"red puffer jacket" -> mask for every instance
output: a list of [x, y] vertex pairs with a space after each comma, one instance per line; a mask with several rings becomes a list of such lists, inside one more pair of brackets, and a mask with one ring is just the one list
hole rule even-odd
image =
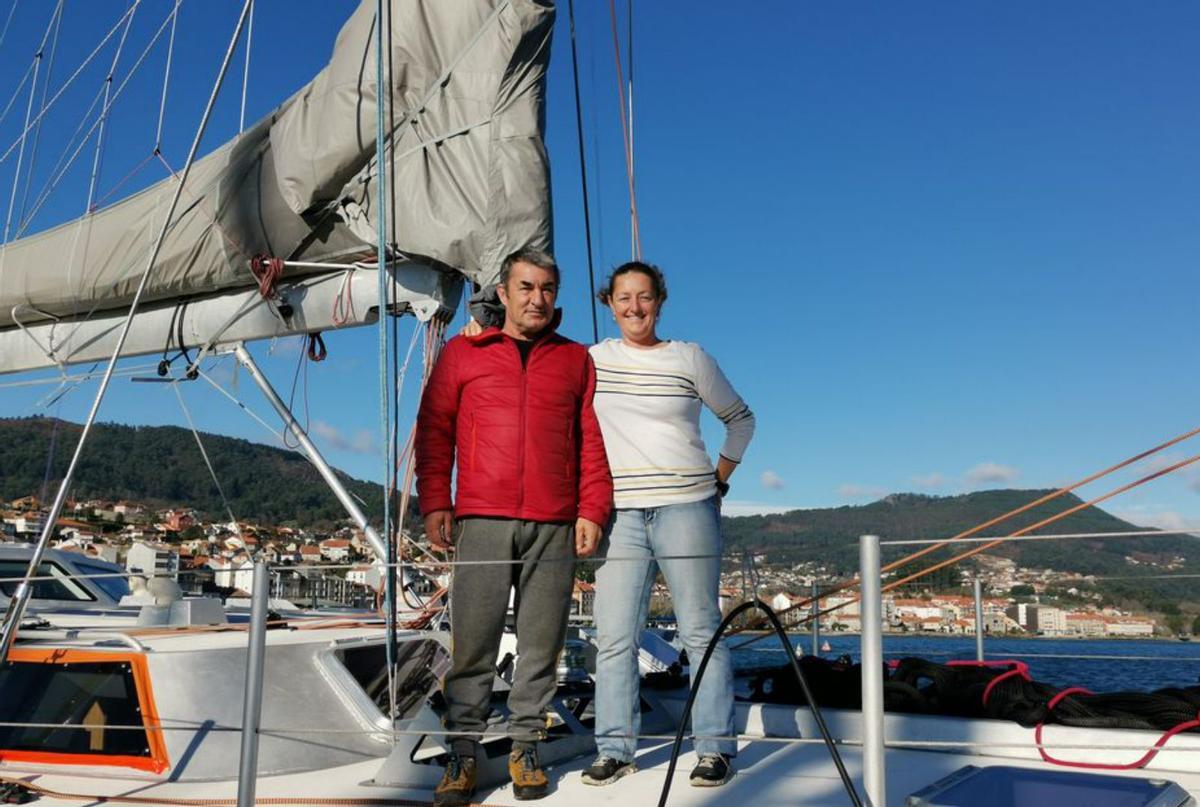
[[[417, 420], [416, 469], [420, 509], [426, 513], [454, 508], [456, 516], [491, 516], [543, 522], [572, 522], [579, 516], [602, 525], [607, 521], [612, 505], [612, 480], [599, 426], [593, 407], [595, 372], [586, 348], [553, 332], [536, 341], [523, 368], [518, 346], [495, 327], [473, 337], [456, 336], [446, 344], [425, 391]], [[452, 504], [450, 475], [457, 456], [456, 500]]]

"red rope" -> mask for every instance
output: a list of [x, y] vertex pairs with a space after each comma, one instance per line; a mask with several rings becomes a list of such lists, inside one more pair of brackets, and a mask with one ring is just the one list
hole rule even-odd
[[327, 350], [320, 332], [308, 335], [308, 345], [307, 354], [310, 361], [317, 362], [324, 361], [327, 357]]
[[[1035, 729], [1035, 740], [1038, 751], [1044, 761], [1061, 766], [1100, 770], [1130, 770], [1142, 768], [1152, 760], [1172, 737], [1182, 732], [1200, 727], [1200, 712], [1197, 718], [1183, 722], [1163, 733], [1150, 749], [1139, 759], [1130, 763], [1103, 763], [1063, 760], [1052, 757], [1043, 746], [1043, 729], [1046, 721], [1039, 722]], [[1063, 690], [1055, 695], [1047, 704], [1048, 713], [1066, 697], [1076, 694], [1094, 695], [1094, 693], [1082, 687], [1072, 687]]]
[[258, 282], [261, 296], [265, 299], [273, 298], [276, 293], [276, 284], [283, 274], [285, 263], [282, 259], [258, 254], [251, 259], [250, 266], [252, 273]]

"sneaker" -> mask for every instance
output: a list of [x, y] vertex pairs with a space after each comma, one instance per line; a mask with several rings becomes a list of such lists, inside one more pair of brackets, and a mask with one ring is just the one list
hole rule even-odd
[[689, 783], [696, 787], [714, 787], [722, 785], [732, 777], [732, 770], [729, 763], [729, 758], [726, 754], [708, 753], [701, 755], [699, 761], [690, 774]]
[[508, 763], [509, 774], [512, 780], [514, 797], [518, 800], [531, 800], [543, 798], [549, 793], [549, 781], [539, 764], [536, 752], [533, 748], [519, 748], [512, 751], [509, 756]]
[[433, 803], [437, 807], [464, 807], [470, 804], [475, 793], [476, 783], [476, 761], [473, 757], [451, 754], [442, 779], [435, 790]]
[[633, 761], [625, 762], [602, 754], [580, 775], [584, 784], [599, 786], [612, 784], [622, 777], [637, 771], [636, 765]]

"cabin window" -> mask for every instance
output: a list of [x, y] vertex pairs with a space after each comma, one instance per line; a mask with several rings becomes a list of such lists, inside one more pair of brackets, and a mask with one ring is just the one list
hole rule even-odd
[[[151, 749], [138, 700], [133, 670], [129, 662], [48, 663], [11, 661], [0, 669], [0, 725], [0, 751], [26, 751], [109, 756], [150, 757]], [[13, 723], [34, 725], [13, 727]]]
[[[397, 646], [396, 703], [395, 719], [401, 720], [414, 717], [428, 695], [437, 688], [440, 678], [449, 668], [449, 657], [441, 644], [433, 639], [401, 641]], [[336, 652], [337, 657], [383, 714], [388, 714], [389, 704], [387, 688], [388, 681], [385, 644], [371, 644], [341, 648]]]
[[[83, 601], [94, 601], [95, 597], [76, 581], [72, 580], [68, 572], [56, 563], [47, 562], [40, 564], [36, 577], [54, 579], [36, 580], [31, 583], [31, 597], [35, 599], [48, 600]], [[0, 588], [0, 592], [9, 597], [13, 595], [19, 583], [15, 578], [19, 579], [24, 577], [28, 569], [28, 563], [20, 560], [0, 560]]]
[[84, 563], [75, 563], [81, 575], [97, 575], [90, 578], [91, 582], [115, 601], [119, 602], [122, 598], [130, 593], [129, 585], [126, 577], [120, 572], [109, 567], [105, 567]]

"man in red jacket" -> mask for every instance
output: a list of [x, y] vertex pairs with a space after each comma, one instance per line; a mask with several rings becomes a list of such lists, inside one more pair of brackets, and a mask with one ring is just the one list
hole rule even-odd
[[[513, 751], [508, 761], [516, 799], [534, 799], [547, 795], [550, 785], [537, 760], [537, 742], [546, 736], [546, 710], [555, 690], [557, 658], [563, 646], [574, 579], [574, 558], [594, 554], [611, 509], [612, 481], [599, 427], [592, 405], [596, 374], [586, 348], [555, 333], [560, 314], [554, 307], [560, 276], [552, 257], [530, 248], [510, 255], [502, 265], [498, 295], [506, 313], [503, 327], [451, 339], [444, 348], [423, 397], [417, 424], [416, 465], [418, 494], [428, 539], [437, 548], [455, 547], [457, 561], [499, 561], [455, 566], [451, 591], [452, 668], [444, 680], [448, 729], [453, 732], [451, 760], [435, 793], [436, 805], [466, 805], [474, 795], [476, 746], [486, 726], [495, 665], [510, 596], [514, 586], [518, 657], [508, 701]], [[457, 463], [456, 494], [452, 502], [451, 473]]]

